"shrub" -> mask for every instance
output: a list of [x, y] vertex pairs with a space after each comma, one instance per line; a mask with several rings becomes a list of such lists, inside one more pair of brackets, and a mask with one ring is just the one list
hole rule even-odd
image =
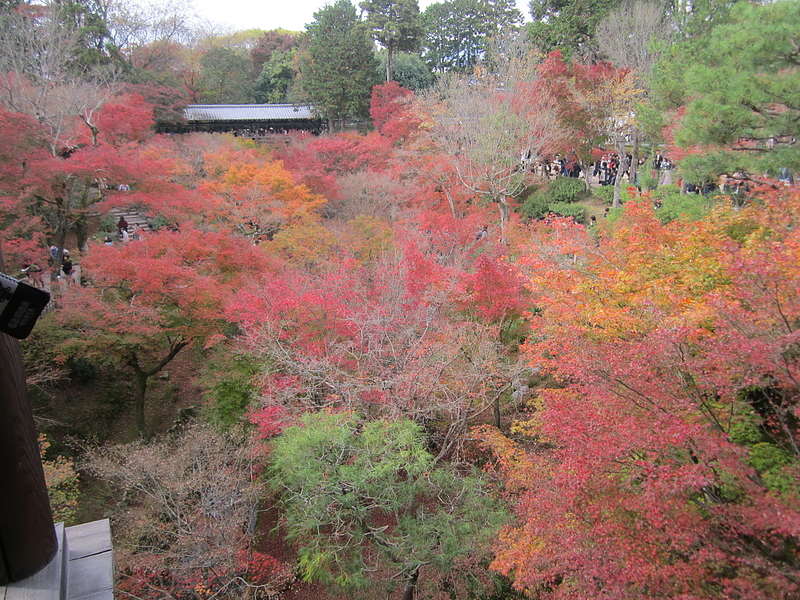
[[636, 181], [642, 190], [653, 190], [658, 188], [658, 176], [653, 176], [652, 171], [648, 166], [643, 167], [637, 173]]
[[67, 366], [70, 372], [70, 378], [75, 381], [85, 384], [95, 380], [99, 374], [100, 370], [98, 365], [87, 357], [71, 357], [67, 359]]
[[564, 217], [570, 217], [579, 223], [585, 223], [586, 219], [586, 207], [580, 204], [566, 203], [561, 202], [559, 203], [549, 203], [549, 212], [551, 212]]
[[657, 214], [661, 222], [665, 224], [678, 219], [694, 221], [703, 218], [710, 210], [712, 203], [708, 198], [694, 194], [686, 195], [682, 195], [679, 192], [675, 193], [668, 193], [661, 199], [653, 198], [658, 202], [660, 202], [660, 206], [657, 210]]
[[99, 227], [100, 231], [105, 232], [117, 232], [116, 221], [113, 216], [107, 214], [100, 218]]
[[574, 203], [584, 199], [587, 195], [587, 190], [584, 182], [581, 178], [563, 177], [558, 177], [547, 186], [545, 193], [550, 203]]
[[586, 198], [588, 194], [584, 182], [580, 178], [558, 177], [545, 187], [538, 189], [529, 195], [522, 204], [520, 211], [524, 216], [531, 220], [540, 219], [552, 210], [551, 205], [572, 204]]
[[613, 204], [613, 198], [614, 190], [613, 186], [600, 186], [592, 189], [591, 196], [596, 199], [602, 201], [603, 204], [609, 206]]
[[522, 204], [520, 208], [520, 211], [523, 216], [530, 220], [536, 220], [544, 217], [549, 212], [548, 203], [544, 190], [538, 190], [529, 195]]
[[72, 462], [62, 456], [56, 456], [51, 460], [46, 456], [50, 444], [44, 435], [40, 433], [39, 440], [40, 455], [42, 462], [52, 512], [55, 520], [73, 524], [79, 495], [79, 478]]
[[214, 425], [223, 429], [228, 429], [239, 423], [246, 422], [246, 415], [258, 391], [253, 380], [258, 370], [257, 366], [247, 357], [235, 355], [219, 354], [209, 360], [202, 377], [202, 383], [205, 390], [206, 404], [204, 408], [204, 415], [208, 421]]
[[171, 225], [171, 222], [166, 217], [160, 216], [156, 216], [149, 220], [150, 226], [153, 231], [158, 231]]

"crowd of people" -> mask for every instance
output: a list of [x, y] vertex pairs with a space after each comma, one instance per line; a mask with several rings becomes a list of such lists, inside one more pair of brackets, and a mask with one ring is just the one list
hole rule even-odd
[[[45, 270], [38, 262], [34, 261], [24, 266], [20, 271], [19, 278], [28, 280], [31, 285], [39, 289], [44, 289], [54, 282], [66, 285], [72, 285], [76, 279], [76, 265], [73, 261], [69, 250], [64, 248], [62, 252], [61, 266], [58, 275], [45, 279]], [[141, 227], [137, 224], [131, 226], [122, 215], [117, 223], [117, 241], [124, 243], [133, 240], [140, 240], [142, 235]], [[58, 259], [59, 247], [53, 243], [49, 249], [48, 263], [51, 270], [55, 267]], [[102, 242], [106, 245], [113, 245], [114, 241], [111, 236], [106, 236]]]
[[[637, 164], [638, 169], [631, 169], [634, 159], [630, 151], [621, 156], [615, 152], [609, 152], [599, 157], [589, 166], [590, 174], [600, 186], [610, 186], [614, 184], [618, 175], [626, 178], [630, 182], [636, 182], [636, 172], [644, 168], [650, 160], [649, 154], [638, 159]], [[539, 175], [546, 180], [558, 176], [577, 178], [581, 176], [583, 169], [575, 153], [571, 152], [565, 155], [558, 154], [533, 161], [529, 150], [521, 153], [521, 166]], [[672, 183], [673, 163], [658, 151], [656, 155], [652, 160], [652, 176], [658, 181], [658, 185], [668, 185]]]

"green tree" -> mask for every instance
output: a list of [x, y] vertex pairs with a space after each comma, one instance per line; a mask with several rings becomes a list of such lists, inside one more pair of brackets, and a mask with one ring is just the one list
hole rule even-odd
[[274, 52], [286, 52], [297, 48], [298, 44], [298, 34], [284, 30], [272, 30], [264, 32], [249, 53], [257, 74], [262, 71], [263, 65], [269, 61]]
[[623, 0], [530, 0], [530, 11], [533, 21], [528, 26], [528, 32], [531, 42], [541, 51], [547, 53], [560, 49], [567, 58], [574, 56], [585, 59], [596, 59], [595, 32], [597, 24], [615, 8], [621, 5]]
[[[436, 463], [426, 447], [421, 428], [408, 420], [365, 422], [353, 414], [304, 414], [301, 425], [288, 428], [274, 443], [270, 459], [271, 483], [281, 496], [288, 538], [299, 545], [299, 563], [306, 580], [320, 580], [352, 590], [367, 588], [371, 578], [382, 578], [389, 589], [394, 581], [404, 582], [403, 600], [412, 600], [416, 590], [443, 578], [454, 592], [462, 591], [461, 597], [475, 597], [475, 593], [465, 593], [464, 587], [477, 580], [473, 574], [479, 561], [487, 556], [489, 543], [507, 516], [501, 505], [487, 494], [483, 480], [476, 474], [462, 475]], [[420, 582], [421, 568], [438, 576]]]
[[688, 67], [683, 81], [688, 101], [675, 133], [675, 141], [687, 154], [680, 163], [681, 172], [691, 181], [715, 180], [719, 175], [738, 171], [757, 174], [768, 172], [775, 178], [779, 169], [800, 170], [800, 155], [795, 142], [800, 135], [800, 58], [797, 47], [797, 32], [800, 28], [800, 3], [789, 0], [763, 4], [739, 3], [732, 9], [729, 22], [717, 25], [701, 45], [695, 47], [692, 64]]
[[726, 21], [733, 6], [746, 0], [673, 0], [667, 4], [676, 29], [683, 37], [698, 39], [709, 33], [716, 25]]
[[[393, 70], [394, 80], [404, 88], [416, 91], [428, 88], [433, 84], [434, 78], [428, 66], [419, 55], [412, 53], [396, 52], [393, 61]], [[386, 50], [378, 53], [378, 57], [381, 64], [381, 73], [385, 72], [386, 64], [388, 58]]]
[[422, 55], [433, 71], [439, 73], [453, 70], [460, 71], [471, 70], [485, 54], [489, 38], [504, 29], [518, 26], [522, 21], [522, 15], [511, 0], [448, 0], [444, 2], [432, 4], [425, 10], [421, 18], [423, 32]]
[[80, 45], [75, 57], [75, 67], [81, 71], [97, 66], [110, 63], [114, 59], [120, 59], [118, 49], [112, 44], [108, 20], [108, 13], [109, 3], [96, 0], [70, 0], [56, 3], [61, 8], [61, 17], [65, 25], [75, 28], [79, 35]]
[[254, 85], [253, 96], [256, 102], [263, 103], [281, 103], [286, 102], [290, 86], [294, 82], [296, 75], [294, 66], [296, 50], [292, 49], [288, 51], [277, 50], [272, 52], [269, 59], [264, 64], [262, 70]]
[[364, 0], [360, 5], [362, 11], [366, 12], [366, 23], [372, 30], [373, 38], [387, 49], [386, 71], [386, 82], [393, 81], [393, 60], [395, 51], [411, 51], [416, 50], [421, 31], [419, 23], [419, 6], [417, 0]]
[[216, 46], [203, 54], [200, 59], [201, 69], [200, 79], [201, 101], [211, 103], [245, 103], [251, 99], [252, 83], [250, 77], [251, 61], [245, 52], [223, 47]]
[[339, 119], [343, 130], [345, 118], [368, 116], [372, 87], [379, 82], [377, 60], [374, 55], [369, 28], [357, 18], [355, 6], [348, 0], [337, 0], [334, 4], [326, 5], [313, 15], [315, 20], [307, 26], [305, 37], [305, 50], [300, 59], [300, 73], [302, 90], [314, 106], [317, 113], [328, 120], [331, 130], [334, 122]]

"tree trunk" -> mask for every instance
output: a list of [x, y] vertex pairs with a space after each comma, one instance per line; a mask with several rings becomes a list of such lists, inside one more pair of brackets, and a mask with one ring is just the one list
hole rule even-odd
[[591, 191], [592, 187], [592, 176], [594, 166], [594, 162], [590, 162], [587, 166], [582, 165], [584, 164], [579, 163], [583, 171], [584, 175], [584, 179], [587, 191]]
[[620, 186], [622, 175], [621, 165], [618, 169], [617, 176], [615, 177], [613, 197], [612, 207], [616, 208], [620, 206]]
[[503, 197], [498, 200], [498, 205], [500, 213], [500, 221], [501, 237], [504, 242], [505, 236], [505, 230], [507, 225], [510, 220], [510, 206], [507, 199]]
[[137, 429], [139, 434], [142, 439], [147, 439], [148, 435], [147, 428], [145, 410], [145, 397], [149, 376], [135, 365], [134, 369], [135, 373], [135, 409]]
[[77, 241], [78, 248], [81, 252], [85, 252], [88, 250], [89, 228], [88, 220], [85, 215], [78, 218], [75, 224]]
[[[51, 277], [51, 281], [55, 283], [60, 275], [66, 236], [67, 232], [66, 224], [59, 223], [59, 226], [56, 231], [56, 243], [58, 250], [56, 257], [54, 261], [53, 270]], [[63, 221], [60, 217], [58, 221]]]
[[406, 580], [402, 598], [402, 600], [413, 600], [415, 593], [419, 576], [419, 567], [412, 572]]
[[[618, 208], [620, 204], [620, 186], [623, 174], [625, 170], [624, 167], [625, 145], [623, 141], [617, 144], [617, 153], [619, 157], [619, 163], [616, 177], [614, 183], [614, 190], [612, 206], [614, 208]], [[631, 166], [628, 167], [630, 170]]]
[[453, 216], [454, 218], [458, 218], [454, 200], [451, 193], [450, 193], [448, 188], [443, 186], [443, 189]]
[[148, 435], [146, 422], [145, 407], [145, 399], [148, 380], [151, 377], [159, 373], [182, 349], [188, 345], [189, 341], [180, 341], [172, 343], [169, 354], [150, 369], [145, 369], [141, 367], [138, 357], [134, 354], [129, 358], [129, 363], [133, 370], [136, 378], [135, 400], [136, 402], [135, 407], [137, 426], [140, 437], [147, 439]]
[[387, 46], [387, 52], [386, 75], [386, 83], [393, 81], [393, 45], [390, 41]]

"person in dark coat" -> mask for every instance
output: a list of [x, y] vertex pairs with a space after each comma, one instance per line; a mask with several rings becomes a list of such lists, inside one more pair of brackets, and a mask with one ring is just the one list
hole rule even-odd
[[62, 266], [62, 270], [65, 276], [64, 281], [68, 286], [74, 279], [74, 267], [69, 255], [69, 253], [65, 250], [63, 255]]

